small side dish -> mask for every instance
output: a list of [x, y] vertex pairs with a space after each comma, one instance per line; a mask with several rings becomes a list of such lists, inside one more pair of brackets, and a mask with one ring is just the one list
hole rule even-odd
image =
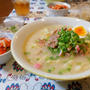
[[9, 33], [0, 33], [0, 64], [6, 63], [9, 59], [10, 61], [11, 55], [10, 49], [11, 43], [11, 41], [13, 37], [13, 34]]
[[64, 9], [68, 9], [69, 8], [65, 5], [61, 5], [57, 4], [55, 5], [50, 5], [49, 8], [56, 10]]
[[0, 37], [0, 55], [4, 54], [5, 53], [10, 50], [11, 40], [9, 38], [5, 37]]
[[[90, 33], [86, 31], [86, 29], [82, 26], [76, 26], [73, 31], [73, 27], [69, 26], [55, 25], [51, 26], [50, 26], [31, 34], [30, 35], [29, 39], [28, 37], [27, 39], [24, 46], [24, 54], [26, 59], [30, 64], [33, 67], [42, 71], [50, 73], [59, 75], [74, 74], [83, 72], [90, 69], [90, 37]], [[85, 37], [80, 37], [80, 36], [84, 36]]]
[[19, 29], [20, 28], [24, 25], [24, 21], [23, 17], [17, 16], [11, 16], [9, 17], [0, 17], [2, 20], [2, 18], [6, 18], [3, 23], [0, 23], [0, 32], [4, 32], [5, 34], [5, 32], [12, 33], [16, 33]]
[[18, 25], [14, 25], [9, 27], [4, 27], [4, 30], [9, 32], [12, 33], [16, 33], [18, 31], [19, 27]]
[[47, 10], [49, 15], [52, 16], [63, 16], [68, 14], [70, 7], [71, 6], [67, 3], [61, 2], [51, 2], [53, 3], [49, 3], [47, 6]]

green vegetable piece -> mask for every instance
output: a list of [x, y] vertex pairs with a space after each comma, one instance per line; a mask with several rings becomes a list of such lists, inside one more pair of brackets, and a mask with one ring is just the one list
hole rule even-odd
[[52, 56], [48, 57], [52, 60], [54, 60], [56, 59]]
[[56, 60], [60, 58], [60, 56], [56, 56], [55, 60], [56, 58]]
[[61, 46], [65, 45], [65, 43], [59, 42], [58, 44]]
[[54, 71], [55, 69], [55, 67], [52, 67], [51, 70]]
[[49, 69], [48, 70], [49, 73], [55, 70], [55, 67], [53, 67]]
[[48, 55], [45, 59], [47, 61], [50, 59]]
[[72, 67], [72, 65], [69, 65], [66, 70], [67, 72], [71, 71]]
[[17, 33], [17, 29], [16, 26], [12, 26], [11, 25], [10, 30], [15, 33], [16, 31]]
[[63, 74], [67, 71], [64, 69], [61, 70], [57, 73], [61, 75]]
[[88, 33], [85, 38], [86, 40], [90, 40], [90, 33]]
[[24, 55], [30, 55], [32, 53], [28, 52], [24, 52]]
[[45, 59], [46, 61], [51, 60], [56, 60], [60, 58], [60, 56], [55, 56], [57, 57], [51, 56], [49, 57], [48, 55]]
[[60, 75], [66, 73], [66, 72], [70, 72], [72, 68], [72, 65], [70, 65], [65, 69], [63, 69], [59, 71], [59, 73]]
[[62, 32], [58, 32], [59, 36], [61, 33]]
[[11, 30], [16, 29], [16, 27], [15, 26], [11, 26]]
[[41, 60], [39, 59], [41, 58], [36, 58], [37, 61]]
[[48, 73], [51, 73], [51, 69], [48, 69]]
[[48, 57], [51, 59], [49, 60], [56, 60], [60, 57], [58, 56], [54, 57], [52, 56]]
[[60, 76], [61, 75], [65, 72], [62, 70], [60, 71], [59, 72]]
[[90, 57], [88, 56], [87, 55], [87, 59], [90, 63]]
[[70, 56], [68, 59], [63, 61], [63, 63], [68, 63], [66, 62], [70, 61], [74, 59], [74, 56]]

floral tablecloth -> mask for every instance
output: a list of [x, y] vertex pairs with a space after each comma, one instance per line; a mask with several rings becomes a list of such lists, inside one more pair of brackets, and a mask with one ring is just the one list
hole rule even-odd
[[[16, 61], [12, 58], [8, 63], [1, 65], [0, 66], [0, 90], [90, 90], [90, 78], [85, 79], [78, 81], [71, 81], [67, 82], [63, 81], [57, 81], [51, 80], [41, 77], [38, 76], [34, 74], [30, 73], [26, 71], [20, 66], [18, 65]], [[31, 7], [30, 8], [30, 12], [31, 10], [30, 14], [32, 18], [25, 18], [25, 21], [26, 23], [34, 21], [40, 19], [43, 15], [44, 17], [44, 13], [46, 9], [46, 4], [44, 0], [31, 0], [30, 3]], [[10, 15], [11, 16], [15, 16], [16, 14], [15, 15], [15, 11], [14, 9]], [[38, 15], [39, 17], [35, 17], [36, 14], [36, 16]]]

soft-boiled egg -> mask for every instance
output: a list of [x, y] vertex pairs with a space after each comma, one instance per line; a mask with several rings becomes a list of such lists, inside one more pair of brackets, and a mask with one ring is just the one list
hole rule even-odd
[[74, 27], [73, 29], [75, 33], [76, 33], [81, 37], [82, 37], [86, 36], [87, 32], [85, 28], [82, 26], [76, 26], [78, 27]]

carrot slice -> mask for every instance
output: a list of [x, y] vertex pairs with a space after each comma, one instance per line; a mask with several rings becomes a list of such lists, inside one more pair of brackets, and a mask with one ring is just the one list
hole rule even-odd
[[9, 38], [5, 37], [1, 37], [0, 40], [0, 55], [7, 52], [10, 48], [11, 40]]
[[6, 42], [6, 47], [10, 47], [11, 41], [10, 39], [6, 38], [4, 38], [5, 44]]
[[69, 8], [65, 5], [61, 5], [55, 4], [57, 5], [52, 5], [48, 7], [51, 8], [55, 10], [64, 9], [66, 9]]
[[5, 53], [7, 50], [4, 48], [0, 48], [0, 55]]

